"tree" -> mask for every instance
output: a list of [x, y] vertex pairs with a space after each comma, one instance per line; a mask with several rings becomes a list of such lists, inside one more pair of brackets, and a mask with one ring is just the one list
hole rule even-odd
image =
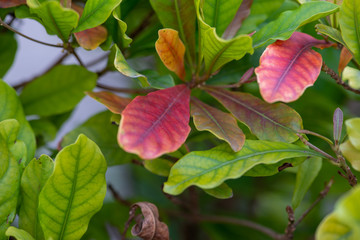
[[[315, 235], [317, 239], [356, 239], [360, 238], [359, 207], [360, 189], [355, 175], [360, 169], [360, 120], [359, 116], [360, 72], [360, 0], [327, 1], [261, 0], [73, 0], [0, 0], [0, 77], [4, 76], [12, 64], [17, 50], [14, 33], [46, 46], [63, 49], [64, 54], [42, 75], [13, 87], [0, 79], [0, 239], [111, 239], [135, 236], [147, 239], [308, 239]], [[52, 149], [48, 145], [85, 94], [104, 104], [109, 110], [97, 114], [67, 134], [59, 144], [59, 149]], [[105, 174], [108, 167], [121, 164], [128, 165], [133, 177], [129, 185], [134, 186], [134, 197], [126, 200], [110, 185], [106, 184]], [[60, 44], [50, 44], [18, 32], [12, 25], [25, 17], [42, 23], [48, 34], [59, 37]], [[92, 73], [77, 53], [78, 48], [93, 50], [99, 47], [105, 51], [108, 63], [102, 71]], [[98, 78], [110, 71], [117, 71], [139, 84], [131, 88], [117, 88], [99, 83]], [[64, 65], [62, 61], [70, 55], [76, 56], [79, 65]], [[115, 201], [103, 203], [107, 188]], [[44, 145], [49, 150], [47, 155], [43, 154]], [[130, 64], [135, 57], [138, 65]]]

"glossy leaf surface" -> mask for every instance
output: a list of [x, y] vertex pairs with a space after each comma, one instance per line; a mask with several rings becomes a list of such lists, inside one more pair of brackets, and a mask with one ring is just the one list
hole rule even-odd
[[345, 124], [347, 129], [347, 133], [350, 141], [354, 147], [360, 150], [360, 118], [353, 118], [345, 121]]
[[145, 75], [151, 87], [158, 89], [162, 89], [169, 88], [175, 86], [175, 83], [173, 78], [170, 74], [166, 75], [160, 75], [157, 71], [151, 70], [143, 70], [145, 71], [140, 72]]
[[338, 200], [335, 206], [334, 211], [327, 216], [320, 224], [317, 229], [316, 234], [316, 239], [324, 239], [339, 240], [343, 239], [350, 240], [357, 240], [360, 233], [360, 223], [359, 225], [360, 213], [359, 204], [358, 204], [360, 197], [360, 187], [356, 186]]
[[244, 145], [241, 151], [235, 153], [226, 145], [221, 145], [210, 150], [204, 151], [195, 151], [188, 154], [179, 160], [172, 168], [168, 180], [164, 186], [164, 191], [169, 194], [178, 195], [191, 185], [195, 185], [201, 188], [210, 189], [218, 186], [228, 179], [233, 179], [238, 178], [257, 165], [262, 164], [273, 164], [284, 159], [288, 158], [308, 156], [320, 156], [320, 154], [311, 150], [292, 144], [277, 142], [272, 142], [257, 140], [247, 140]]
[[302, 128], [302, 120], [299, 114], [291, 108], [281, 103], [273, 104], [269, 104], [247, 93], [237, 92], [233, 92], [221, 89], [209, 88], [209, 87], [205, 90], [220, 102], [240, 121], [247, 125], [253, 133], [261, 140], [266, 140], [288, 142], [294, 142], [297, 138], [296, 131]]
[[360, 153], [360, 149], [355, 148], [351, 142], [350, 140], [347, 140], [340, 145], [340, 149], [343, 155], [351, 164], [351, 165], [355, 170], [360, 172], [360, 157], [359, 159]]
[[350, 87], [354, 88], [355, 89], [360, 89], [360, 70], [355, 68], [349, 67], [345, 67], [345, 68], [342, 75], [343, 81], [347, 81]]
[[74, 31], [74, 32], [78, 32], [98, 26], [106, 21], [110, 15], [114, 8], [115, 8], [120, 4], [122, 0], [109, 0], [105, 1], [101, 0], [88, 0], [85, 5], [83, 13], [79, 20], [78, 25]]
[[225, 40], [219, 37], [216, 33], [215, 28], [208, 25], [203, 19], [200, 13], [200, 0], [196, 0], [197, 16], [199, 23], [201, 38], [201, 43], [202, 53], [205, 63], [205, 68], [208, 73], [212, 73], [216, 71], [225, 64], [233, 60], [239, 60], [247, 53], [253, 54], [252, 42], [251, 38], [247, 35], [240, 35], [230, 40]]
[[111, 92], [103, 91], [99, 91], [101, 92], [86, 92], [87, 95], [93, 98], [103, 104], [112, 112], [116, 114], [121, 114], [122, 112], [125, 108], [132, 100], [133, 99], [121, 97]]
[[115, 54], [114, 65], [117, 70], [124, 75], [128, 77], [135, 78], [137, 78], [140, 82], [142, 86], [143, 87], [147, 87], [150, 85], [149, 84], [146, 77], [143, 75], [137, 72], [130, 67], [127, 62], [119, 48], [115, 45], [114, 45], [116, 53]]
[[4, 32], [6, 33], [0, 33], [1, 42], [0, 45], [0, 63], [1, 61], [0, 68], [0, 77], [3, 77], [10, 68], [12, 65], [15, 58], [15, 56], [17, 49], [17, 43], [15, 38], [13, 34], [12, 33], [8, 33]]
[[205, 0], [203, 4], [202, 9], [204, 20], [208, 25], [215, 28], [218, 36], [222, 36], [224, 32], [235, 16], [243, 0]]
[[339, 20], [342, 36], [346, 45], [353, 54], [356, 61], [360, 63], [360, 0], [344, 0], [341, 7], [340, 16]]
[[271, 22], [266, 25], [253, 35], [253, 45], [255, 49], [273, 40], [287, 40], [294, 33], [296, 29], [306, 24], [331, 14], [339, 10], [339, 7], [336, 5], [328, 2], [322, 1], [318, 1], [316, 2], [308, 2], [301, 5], [298, 9], [282, 13], [279, 18]]
[[29, 233], [21, 229], [11, 226], [7, 229], [6, 234], [7, 236], [15, 238], [17, 240], [35, 240]]
[[0, 79], [0, 110], [1, 108], [0, 117], [0, 121], [8, 119], [15, 119], [19, 122], [20, 126], [19, 132], [17, 138], [25, 143], [27, 148], [27, 159], [32, 159], [35, 153], [36, 146], [35, 137], [33, 132], [27, 120], [26, 120], [24, 112], [22, 106], [14, 89], [12, 88]]
[[245, 141], [245, 136], [241, 129], [238, 127], [236, 119], [229, 113], [225, 113], [204, 103], [200, 101], [195, 98], [191, 98], [191, 115], [193, 118], [195, 126], [199, 131], [207, 130], [211, 132], [219, 138], [224, 140], [228, 142], [232, 149], [236, 152], [240, 150], [243, 145]]
[[233, 196], [233, 192], [231, 188], [225, 183], [223, 183], [217, 187], [210, 189], [204, 189], [205, 192], [210, 195], [216, 198], [221, 199], [227, 199], [232, 197]]
[[71, 33], [73, 29], [77, 26], [79, 17], [78, 13], [71, 9], [63, 8], [59, 2], [55, 1], [47, 1], [39, 3], [38, 0], [27, 0], [27, 4], [30, 8], [30, 12], [36, 14], [43, 22], [46, 29], [49, 34], [57, 35], [63, 42], [68, 42]]
[[190, 54], [193, 59], [195, 55], [195, 22], [196, 14], [193, 0], [149, 0], [158, 17], [164, 28], [170, 28], [178, 31], [181, 39], [184, 44], [186, 49]]
[[5, 231], [10, 225], [14, 219], [17, 205], [20, 186], [20, 170], [18, 162], [15, 158], [11, 153], [9, 148], [11, 147], [16, 140], [16, 137], [19, 130], [19, 124], [16, 120], [12, 119], [0, 122], [0, 189], [0, 239], [7, 239], [5, 236]]
[[24, 88], [20, 96], [26, 114], [34, 114], [42, 116], [48, 116], [67, 112], [73, 109], [85, 95], [84, 92], [91, 90], [95, 87], [97, 76], [96, 74], [87, 70], [83, 67], [76, 65], [60, 65], [57, 66], [47, 73], [39, 77], [24, 87]]
[[156, 50], [160, 58], [166, 67], [170, 70], [176, 73], [176, 74], [180, 79], [184, 80], [185, 74], [184, 59], [185, 49], [184, 45], [180, 39], [177, 31], [172, 29], [162, 29], [158, 31], [159, 37], [155, 44]]
[[24, 4], [26, 4], [26, 0], [0, 0], [0, 8], [9, 8], [18, 6]]
[[279, 40], [267, 47], [260, 59], [260, 66], [255, 69], [255, 71], [259, 85], [261, 94], [265, 101], [270, 103], [278, 101], [289, 102], [295, 101], [302, 95], [306, 88], [313, 85], [320, 73], [322, 64], [322, 58], [320, 54], [311, 49], [313, 46], [322, 48], [332, 46], [323, 40], [318, 40], [304, 33], [296, 32], [287, 40], [283, 41]]
[[79, 134], [84, 134], [92, 140], [97, 143], [103, 154], [107, 162], [107, 165], [110, 166], [122, 164], [130, 162], [132, 155], [127, 153], [121, 149], [119, 149], [116, 139], [118, 127], [111, 122], [111, 117], [112, 113], [108, 111], [94, 115], [90, 118], [84, 123], [74, 129], [70, 132], [65, 135], [61, 143], [61, 147], [65, 147], [73, 143], [77, 138]]
[[118, 135], [118, 141], [120, 145], [125, 151], [137, 154], [144, 159], [153, 159], [165, 153], [172, 152], [178, 149], [185, 141], [190, 131], [190, 127], [188, 126], [190, 115], [189, 110], [190, 90], [184, 85], [179, 85], [174, 87], [150, 93], [146, 96], [138, 96], [126, 107], [122, 114]]
[[60, 151], [55, 160], [55, 167], [54, 172], [50, 177], [40, 193], [38, 210], [40, 222], [44, 233], [45, 239], [80, 239], [85, 232], [91, 217], [101, 209], [106, 191], [106, 182], [105, 178], [106, 166], [106, 162], [98, 146], [84, 135], [80, 135], [76, 142]]
[[322, 34], [328, 37], [329, 37], [336, 42], [340, 43], [345, 46], [346, 46], [341, 35], [341, 33], [338, 29], [330, 27], [330, 26], [322, 24], [316, 24], [315, 27], [317, 32]]
[[52, 159], [46, 155], [42, 155], [39, 159], [34, 159], [28, 164], [23, 173], [21, 179], [21, 193], [22, 201], [19, 214], [19, 227], [27, 232], [37, 240], [43, 240], [44, 236], [42, 231], [38, 217], [38, 212], [39, 196], [42, 189], [45, 184], [50, 176], [53, 172], [54, 164]]
[[144, 163], [144, 167], [149, 171], [160, 176], [162, 176], [166, 177], [169, 175], [171, 167], [173, 166], [173, 162], [172, 162], [169, 160], [161, 158], [159, 158], [149, 161], [145, 161]]
[[322, 159], [318, 157], [313, 157], [305, 160], [299, 167], [297, 172], [296, 179], [295, 187], [292, 199], [292, 205], [293, 209], [296, 209], [300, 204], [306, 193], [318, 175], [321, 169], [322, 165]]

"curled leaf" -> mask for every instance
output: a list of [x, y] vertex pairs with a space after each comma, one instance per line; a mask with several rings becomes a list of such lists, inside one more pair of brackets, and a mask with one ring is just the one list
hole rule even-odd
[[340, 56], [339, 64], [338, 69], [339, 74], [341, 74], [343, 71], [345, 67], [346, 67], [353, 57], [352, 53], [344, 46], [341, 51]]
[[177, 31], [172, 29], [162, 29], [158, 31], [159, 39], [156, 41], [155, 46], [158, 54], [165, 66], [170, 70], [176, 73], [179, 78], [183, 80], [185, 76], [184, 57], [185, 51], [185, 47], [180, 38]]
[[323, 40], [318, 40], [304, 33], [296, 32], [287, 40], [283, 41], [279, 40], [267, 47], [260, 59], [260, 66], [254, 70], [257, 76], [261, 94], [265, 101], [270, 103], [278, 101], [289, 102], [295, 101], [302, 95], [306, 88], [313, 85], [321, 71], [322, 61], [322, 56], [310, 48], [314, 46], [320, 48], [330, 47], [332, 45]]
[[[139, 202], [132, 205], [131, 207], [129, 220], [132, 220], [134, 217], [136, 222], [131, 231], [132, 235], [143, 238], [145, 240], [169, 240], [169, 231], [167, 225], [159, 220], [159, 213], [157, 208], [154, 204], [147, 202]], [[143, 218], [139, 215], [135, 216], [135, 212], [137, 208], [140, 208]]]
[[99, 91], [101, 92], [85, 92], [87, 95], [98, 101], [103, 104], [112, 112], [116, 114], [121, 114], [122, 112], [125, 108], [132, 100], [133, 99], [121, 97], [111, 92], [103, 91]]

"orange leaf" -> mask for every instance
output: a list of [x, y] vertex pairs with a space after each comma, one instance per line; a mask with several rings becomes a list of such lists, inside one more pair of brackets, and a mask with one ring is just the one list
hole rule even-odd
[[121, 114], [125, 107], [133, 100], [129, 98], [124, 98], [117, 95], [111, 92], [101, 91], [99, 92], [85, 92], [87, 95], [93, 98], [103, 104], [112, 112], [116, 114]]
[[353, 57], [352, 53], [345, 47], [343, 47], [340, 54], [340, 57], [338, 69], [339, 74], [341, 74], [345, 67], [346, 67]]
[[7, 8], [14, 7], [24, 4], [26, 4], [26, 0], [0, 0], [0, 8]]
[[156, 41], [155, 46], [159, 56], [166, 67], [170, 70], [176, 73], [180, 79], [184, 80], [185, 74], [184, 61], [185, 47], [180, 39], [177, 31], [172, 29], [162, 29], [158, 31], [159, 39]]

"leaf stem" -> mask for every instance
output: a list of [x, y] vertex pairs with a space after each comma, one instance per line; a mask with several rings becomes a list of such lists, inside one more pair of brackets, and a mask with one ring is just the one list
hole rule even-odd
[[155, 90], [153, 89], [134, 89], [124, 88], [120, 88], [109, 86], [99, 83], [97, 83], [96, 86], [100, 88], [116, 92], [132, 94], [146, 94], [151, 92]]
[[15, 33], [27, 39], [38, 43], [44, 45], [54, 47], [61, 48], [65, 47], [61, 44], [52, 44], [40, 41], [30, 37], [26, 35], [21, 33], [10, 26], [6, 23], [0, 18], [0, 26], [2, 26]]
[[132, 203], [122, 198], [116, 191], [110, 183], [108, 186], [108, 188], [112, 194], [115, 200], [122, 204], [123, 205], [130, 207], [131, 207]]
[[300, 133], [307, 134], [315, 136], [322, 139], [327, 142], [330, 146], [333, 146], [333, 142], [329, 139], [327, 137], [323, 136], [322, 135], [308, 130], [302, 129], [297, 131]]

